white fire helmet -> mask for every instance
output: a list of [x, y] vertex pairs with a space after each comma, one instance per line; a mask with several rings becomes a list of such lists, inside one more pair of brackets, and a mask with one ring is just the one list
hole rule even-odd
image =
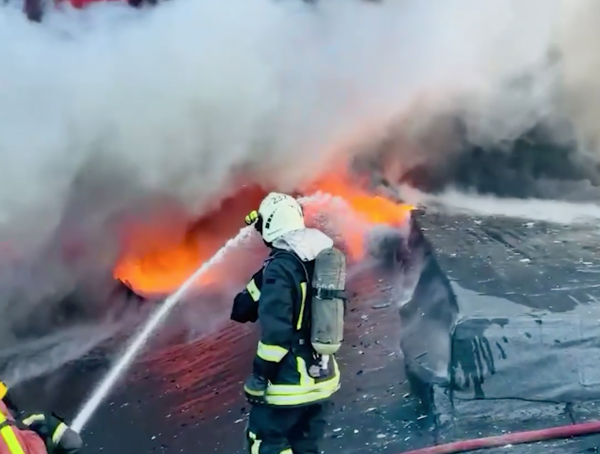
[[266, 243], [271, 243], [281, 236], [293, 231], [305, 228], [304, 217], [302, 208], [295, 198], [286, 194], [272, 192], [265, 197], [261, 203], [258, 210], [259, 220], [261, 229], [259, 230], [263, 238]]

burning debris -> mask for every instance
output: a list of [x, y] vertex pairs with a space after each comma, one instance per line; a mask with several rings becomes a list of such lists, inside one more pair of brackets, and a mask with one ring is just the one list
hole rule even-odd
[[[209, 212], [193, 224], [183, 238], [176, 242], [167, 237], [151, 239], [146, 246], [122, 253], [114, 271], [114, 277], [139, 295], [163, 295], [173, 292], [195, 271], [198, 266], [212, 256], [243, 224], [243, 217], [258, 205], [259, 200], [268, 192], [257, 187], [241, 187], [235, 195], [224, 200], [220, 207]], [[412, 207], [369, 192], [348, 176], [338, 173], [331, 173], [310, 184], [301, 192], [306, 195], [320, 193], [325, 196], [304, 204], [309, 222], [321, 224], [341, 243], [353, 261], [359, 262], [366, 254], [365, 234], [373, 225], [380, 224], [395, 227], [405, 224], [410, 214]], [[216, 281], [217, 270], [205, 274], [196, 285], [205, 287]]]
[[[189, 229], [182, 238], [178, 236], [170, 237], [166, 231], [160, 237], [152, 236], [145, 245], [138, 237], [134, 248], [123, 251], [114, 271], [114, 277], [139, 295], [161, 295], [173, 292], [195, 271], [200, 264], [208, 259], [236, 233], [243, 224], [243, 218], [264, 196], [264, 191], [255, 187], [242, 187], [235, 196], [226, 198], [218, 208], [210, 211], [200, 219], [192, 223]], [[215, 277], [209, 271], [197, 285], [208, 285]]]

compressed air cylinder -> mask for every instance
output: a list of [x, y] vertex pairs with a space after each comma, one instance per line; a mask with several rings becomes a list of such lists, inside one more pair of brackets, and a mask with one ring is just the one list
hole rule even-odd
[[312, 283], [313, 291], [311, 313], [312, 320], [311, 333], [311, 342], [314, 349], [320, 355], [332, 355], [338, 351], [343, 340], [344, 320], [344, 300], [339, 297], [345, 289], [346, 281], [346, 261], [345, 256], [339, 249], [331, 248], [323, 251], [316, 257]]

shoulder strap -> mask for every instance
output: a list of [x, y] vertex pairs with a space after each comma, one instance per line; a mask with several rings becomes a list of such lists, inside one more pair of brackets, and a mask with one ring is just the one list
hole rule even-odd
[[15, 427], [21, 430], [32, 430], [31, 428], [20, 421], [10, 419], [6, 419], [0, 423], [0, 429], [3, 429], [4, 427], [11, 426]]

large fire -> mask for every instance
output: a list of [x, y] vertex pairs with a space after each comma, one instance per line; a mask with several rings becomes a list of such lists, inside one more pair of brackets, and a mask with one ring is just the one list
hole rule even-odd
[[[217, 211], [210, 213], [194, 225], [181, 241], [175, 244], [166, 241], [159, 244], [153, 243], [147, 249], [123, 254], [114, 271], [115, 277], [123, 282], [134, 291], [143, 295], [154, 294], [166, 294], [175, 291], [198, 267], [202, 263], [210, 258], [226, 241], [237, 233], [243, 224], [243, 219], [248, 212], [257, 207], [265, 192], [256, 188], [242, 188], [234, 198], [227, 199]], [[383, 197], [370, 194], [354, 185], [346, 177], [337, 175], [330, 175], [311, 186], [311, 192], [319, 191], [343, 199], [359, 223], [338, 222], [337, 227], [352, 259], [358, 261], [364, 252], [364, 229], [358, 226], [376, 224], [399, 225], [406, 221], [412, 207], [395, 203]], [[213, 280], [215, 276], [208, 273], [201, 279], [204, 284]], [[312, 208], [318, 209], [318, 207], [308, 207], [307, 218], [311, 217]]]
[[394, 226], [404, 223], [414, 207], [404, 204], [398, 204], [384, 197], [368, 193], [352, 183], [345, 175], [335, 174], [320, 181], [315, 185], [316, 190], [342, 198], [355, 216], [357, 222], [348, 224], [346, 219], [336, 225], [344, 239], [345, 245], [352, 259], [359, 260], [363, 257], [365, 249], [364, 245], [365, 235], [364, 227], [379, 224]]

